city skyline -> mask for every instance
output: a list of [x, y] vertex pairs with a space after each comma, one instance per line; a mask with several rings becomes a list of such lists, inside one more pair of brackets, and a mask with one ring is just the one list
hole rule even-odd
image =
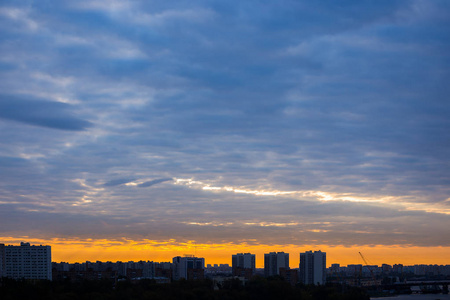
[[[405, 260], [405, 258], [395, 258], [398, 260], [391, 260], [391, 255], [379, 256], [373, 256], [373, 252], [365, 252], [365, 255], [368, 255], [366, 263], [362, 258], [359, 252], [350, 260], [341, 259], [332, 252], [330, 253], [321, 248], [302, 250], [302, 252], [285, 252], [279, 249], [287, 249], [282, 247], [278, 248], [273, 248], [267, 251], [259, 252], [260, 250], [256, 253], [251, 251], [236, 253], [235, 249], [226, 249], [223, 255], [218, 259], [210, 256], [195, 252], [190, 253], [184, 252], [167, 252], [163, 255], [156, 254], [143, 257], [139, 256], [140, 254], [134, 256], [130, 256], [130, 252], [126, 252], [128, 256], [118, 257], [115, 260], [108, 252], [106, 255], [90, 256], [90, 259], [82, 258], [69, 260], [61, 259], [62, 256], [53, 247], [52, 254], [52, 262], [83, 263], [87, 261], [95, 262], [96, 261], [110, 262], [119, 261], [125, 262], [132, 261], [144, 261], [167, 262], [171, 262], [174, 257], [200, 257], [205, 259], [205, 264], [214, 265], [227, 264], [231, 266], [233, 256], [241, 254], [250, 254], [255, 257], [255, 266], [260, 269], [264, 268], [265, 255], [275, 253], [284, 253], [288, 255], [289, 266], [292, 268], [298, 268], [300, 261], [300, 253], [312, 251], [326, 253], [327, 257], [332, 257], [333, 260], [328, 259], [326, 263], [326, 268], [330, 267], [334, 264], [340, 264], [341, 266], [352, 265], [376, 265], [380, 266], [384, 264], [388, 264], [393, 265], [397, 264], [408, 265], [450, 265], [450, 263], [440, 262], [428, 262], [421, 257], [416, 257]], [[0, 243], [9, 246], [17, 246], [17, 245], [1, 242]], [[49, 245], [35, 244], [34, 246], [51, 246]], [[32, 244], [27, 240], [26, 244]], [[430, 252], [428, 256], [434, 256]], [[22, 241], [17, 244], [22, 244]], [[134, 257], [134, 259], [129, 258]]]
[[[0, 2], [0, 243], [18, 244], [23, 241], [51, 246], [58, 261], [153, 259], [163, 261], [182, 254], [196, 254], [218, 264], [229, 260], [229, 253], [255, 253], [258, 258], [269, 252], [299, 253], [319, 249], [327, 253], [327, 262], [358, 263], [360, 251], [373, 263], [409, 263], [420, 258], [424, 264], [450, 264], [450, 87], [450, 2], [442, 0], [346, 1], [229, 1], [222, 3], [197, 0], [183, 2], [111, 1], [94, 0], [45, 2], [8, 0]], [[290, 263], [299, 265], [297, 255], [291, 256]]]

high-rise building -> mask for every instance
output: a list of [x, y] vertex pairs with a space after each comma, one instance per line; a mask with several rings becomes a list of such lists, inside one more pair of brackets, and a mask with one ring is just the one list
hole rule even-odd
[[5, 263], [5, 246], [4, 244], [0, 244], [0, 278], [5, 277], [4, 273]]
[[400, 274], [403, 273], [403, 265], [401, 264], [394, 264], [393, 268], [393, 272]]
[[279, 252], [271, 252], [267, 254], [264, 254], [264, 275], [267, 277], [276, 275], [280, 275], [280, 268], [289, 269], [289, 253]]
[[300, 263], [299, 267], [300, 271], [300, 281], [305, 284], [318, 284], [323, 285], [326, 281], [326, 253], [319, 251], [307, 251], [304, 253], [300, 253]]
[[232, 255], [232, 274], [235, 276], [240, 276], [248, 278], [252, 277], [255, 273], [255, 255], [250, 253], [237, 253], [239, 254]]
[[183, 278], [186, 279], [203, 279], [204, 277], [205, 262], [204, 258], [199, 258], [192, 256], [186, 256], [184, 257], [178, 256], [173, 258], [173, 262], [172, 267], [173, 267], [173, 271], [172, 275], [174, 280], [178, 280]]
[[41, 279], [52, 280], [51, 253], [51, 246], [31, 246], [30, 243], [21, 242], [20, 246], [16, 246], [0, 244], [0, 277], [7, 277], [17, 279]]

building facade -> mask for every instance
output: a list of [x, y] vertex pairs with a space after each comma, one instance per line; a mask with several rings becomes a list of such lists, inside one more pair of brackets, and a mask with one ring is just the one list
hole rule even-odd
[[325, 284], [326, 280], [326, 253], [319, 251], [307, 251], [304, 253], [300, 253], [300, 263], [299, 267], [300, 271], [300, 281], [304, 284], [310, 284], [321, 285]]
[[232, 255], [232, 272], [233, 276], [238, 276], [248, 278], [252, 277], [255, 273], [256, 267], [255, 261], [256, 263], [255, 255], [250, 253], [237, 253], [239, 254]]
[[1, 265], [0, 270], [0, 277], [7, 277], [15, 279], [37, 279], [52, 280], [51, 246], [33, 246], [28, 243], [21, 242], [20, 246], [16, 246], [0, 244]]
[[0, 278], [5, 277], [4, 273], [5, 263], [6, 265], [5, 258], [5, 246], [4, 244], [0, 244]]
[[279, 252], [271, 252], [267, 254], [264, 254], [264, 275], [267, 277], [271, 276], [280, 275], [280, 269], [283, 268], [286, 270], [289, 269], [289, 253]]
[[193, 279], [203, 279], [204, 277], [205, 262], [204, 258], [199, 258], [192, 256], [186, 256], [184, 257], [178, 256], [173, 258], [173, 262], [172, 265], [173, 271], [172, 275], [174, 280], [179, 280], [183, 278], [188, 280]]

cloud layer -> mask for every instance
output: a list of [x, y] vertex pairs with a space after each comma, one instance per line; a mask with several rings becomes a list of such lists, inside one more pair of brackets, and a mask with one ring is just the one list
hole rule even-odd
[[275, 3], [252, 1], [155, 3], [146, 1], [60, 1], [53, 3], [2, 1], [0, 11], [0, 236], [72, 237], [106, 239], [131, 238], [136, 239], [194, 241], [201, 243], [228, 243], [362, 245], [383, 245], [450, 246], [447, 236], [450, 223], [450, 165], [448, 157], [450, 146], [450, 85], [450, 4], [446, 1], [415, 1], [408, 1], [279, 1]]

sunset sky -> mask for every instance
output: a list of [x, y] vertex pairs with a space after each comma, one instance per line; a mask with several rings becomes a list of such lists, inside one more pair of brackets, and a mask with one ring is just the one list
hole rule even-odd
[[360, 250], [372, 264], [450, 264], [450, 0], [305, 1], [138, 1], [0, 1], [0, 243], [17, 244], [22, 241], [52, 245], [52, 261], [139, 260], [169, 261], [175, 255], [192, 254], [206, 258], [206, 264], [231, 263], [231, 254], [239, 252], [257, 253], [257, 267], [263, 267], [263, 254], [272, 251], [290, 252], [291, 267], [298, 267], [299, 253], [306, 250], [327, 251], [327, 263], [362, 264]]

